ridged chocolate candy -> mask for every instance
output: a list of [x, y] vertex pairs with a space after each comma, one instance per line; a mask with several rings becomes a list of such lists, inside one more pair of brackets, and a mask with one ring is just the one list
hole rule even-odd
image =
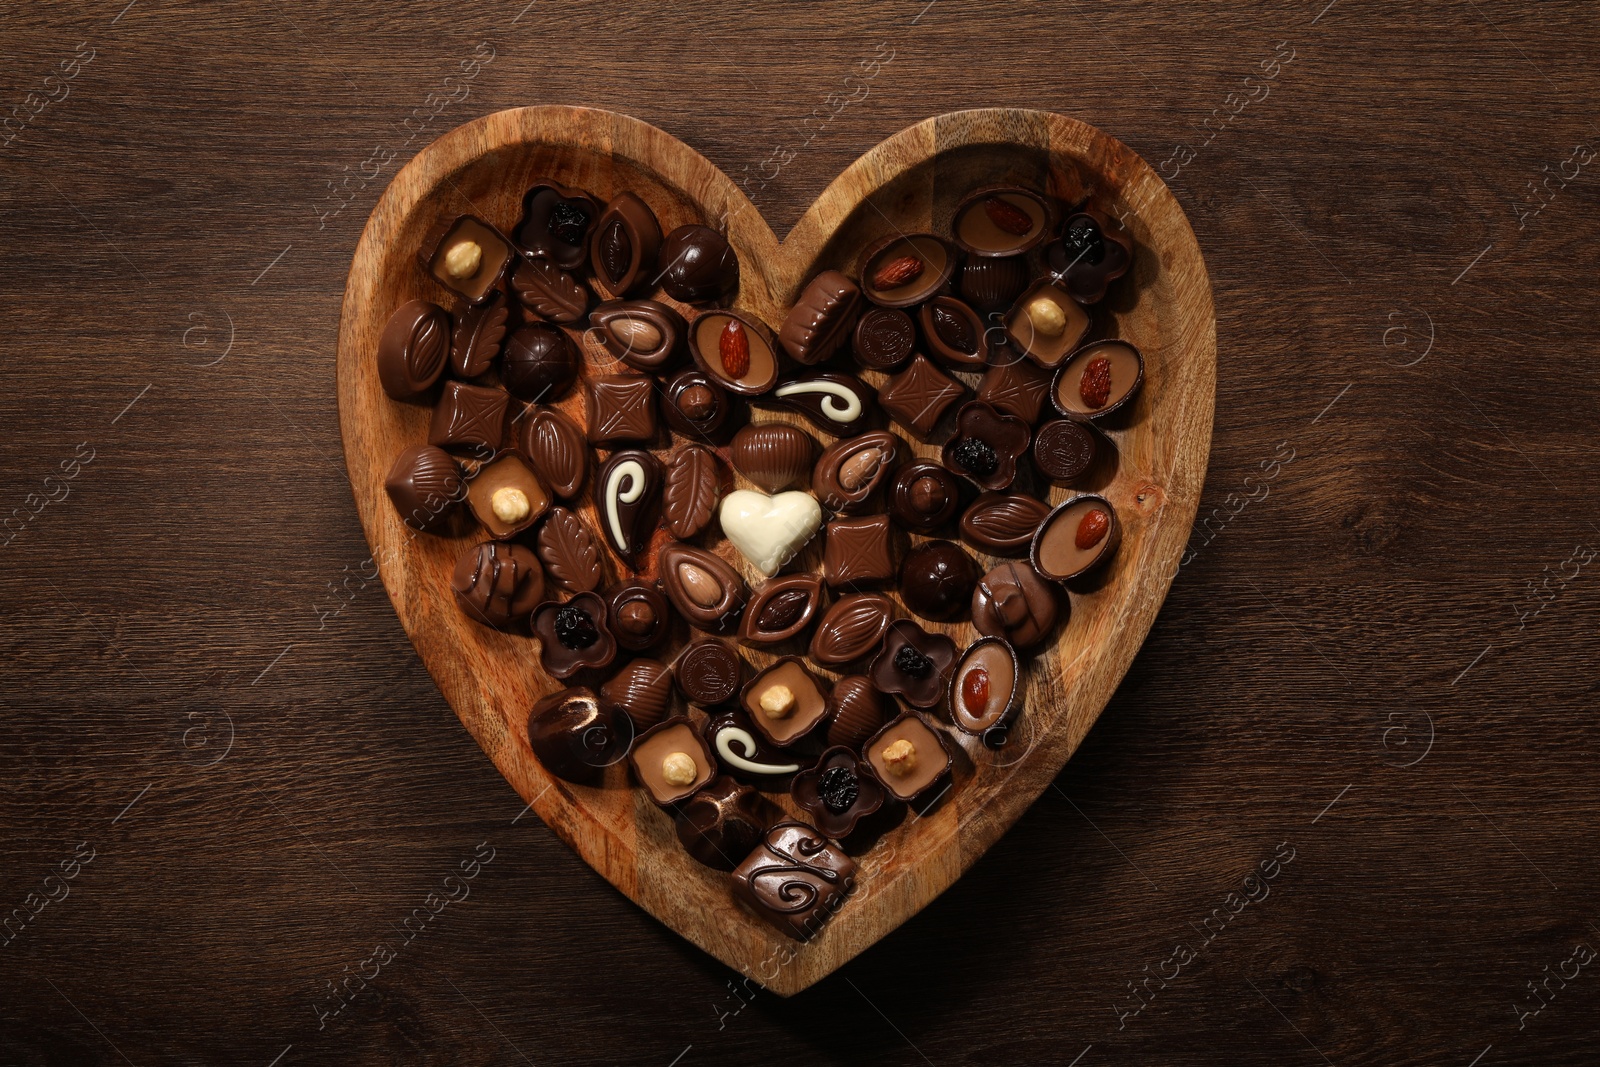
[[845, 746], [856, 751], [888, 721], [892, 714], [891, 704], [875, 689], [866, 677], [858, 675], [841, 677], [833, 687], [831, 699], [835, 710], [827, 725], [826, 740], [829, 746]]
[[733, 464], [744, 476], [770, 494], [798, 482], [811, 471], [815, 440], [797, 427], [781, 423], [744, 426], [734, 435], [729, 452]]
[[640, 732], [652, 727], [666, 718], [671, 705], [673, 681], [671, 668], [656, 659], [640, 658], [632, 661], [600, 687], [599, 696], [603, 707], [615, 713], [627, 714]]
[[523, 545], [487, 541], [467, 549], [459, 556], [452, 575], [451, 586], [464, 613], [481, 624], [503, 629], [526, 620], [544, 595], [544, 573], [534, 553]]
[[427, 391], [439, 378], [446, 364], [450, 346], [451, 325], [449, 315], [438, 304], [418, 299], [403, 304], [391, 314], [380, 337], [377, 352], [377, 366], [381, 384], [388, 395], [397, 400], [411, 399]]
[[827, 270], [816, 275], [806, 286], [786, 317], [778, 337], [786, 351], [798, 362], [809, 365], [820, 363], [833, 355], [849, 337], [862, 302], [860, 288], [839, 270]]
[[437, 531], [447, 526], [466, 496], [466, 483], [454, 459], [442, 449], [429, 445], [417, 445], [406, 448], [398, 455], [388, 474], [385, 484], [386, 492], [406, 525], [424, 532]]

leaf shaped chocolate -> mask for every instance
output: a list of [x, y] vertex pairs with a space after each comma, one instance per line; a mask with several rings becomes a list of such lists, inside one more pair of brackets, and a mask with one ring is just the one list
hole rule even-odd
[[582, 430], [558, 409], [538, 408], [525, 420], [518, 434], [519, 451], [553, 493], [563, 498], [575, 497], [581, 490], [586, 477], [589, 452]]
[[826, 612], [813, 637], [809, 650], [811, 658], [821, 664], [833, 666], [844, 664], [864, 657], [876, 649], [893, 616], [893, 605], [887, 598], [876, 594], [861, 594], [842, 597]]
[[1051, 511], [1047, 503], [1030, 496], [1014, 493], [985, 492], [969, 507], [960, 520], [961, 535], [969, 542], [988, 551], [1005, 554], [1026, 553], [1034, 535]]
[[596, 588], [601, 578], [600, 557], [593, 536], [577, 515], [567, 508], [557, 506], [551, 509], [537, 535], [537, 553], [552, 580], [565, 589], [574, 592], [589, 592]]
[[450, 357], [453, 370], [459, 377], [475, 377], [487, 371], [501, 349], [507, 330], [509, 304], [503, 296], [481, 305], [468, 306], [458, 315], [452, 332]]
[[511, 283], [519, 301], [527, 308], [548, 321], [559, 324], [571, 324], [582, 318], [588, 307], [588, 292], [576, 278], [547, 260], [535, 259], [522, 261], [513, 271]]
[[664, 490], [664, 509], [667, 525], [675, 537], [686, 540], [700, 533], [709, 523], [715, 511], [720, 489], [720, 479], [714, 454], [701, 447], [690, 444], [678, 450], [668, 462]]

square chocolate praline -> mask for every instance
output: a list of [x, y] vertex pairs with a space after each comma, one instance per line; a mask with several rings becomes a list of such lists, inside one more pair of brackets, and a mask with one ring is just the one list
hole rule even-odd
[[653, 378], [641, 375], [610, 375], [596, 377], [586, 382], [586, 407], [589, 425], [587, 437], [592, 445], [610, 446], [623, 442], [644, 442], [655, 438], [657, 430], [655, 393], [659, 387]]
[[429, 433], [429, 443], [456, 452], [483, 459], [491, 457], [499, 450], [504, 437], [509, 395], [502, 389], [451, 381], [446, 383], [434, 410]]
[[[468, 303], [478, 304], [486, 300], [504, 271], [513, 254], [510, 244], [490, 225], [470, 215], [461, 215], [443, 226], [438, 240], [431, 247], [424, 245], [424, 266], [432, 277], [464, 298]], [[452, 272], [448, 262], [452, 250], [471, 242], [480, 250], [476, 267], [471, 273], [459, 276]]]
[[[657, 805], [664, 807], [686, 799], [710, 782], [717, 772], [716, 761], [700, 729], [687, 716], [679, 715], [665, 720], [638, 736], [628, 757], [635, 778]], [[671, 780], [668, 775], [669, 761], [674, 769], [692, 770], [694, 777], [682, 782]]]
[[784, 822], [769, 829], [760, 845], [736, 867], [732, 875], [735, 892], [763, 919], [795, 940], [808, 941], [815, 937], [855, 890], [856, 862], [812, 826], [797, 822]]
[[839, 519], [826, 524], [823, 574], [827, 582], [833, 588], [878, 584], [893, 580], [895, 576], [891, 519], [884, 514], [851, 519]]
[[[740, 703], [756, 729], [775, 746], [786, 747], [804, 738], [828, 717], [832, 707], [828, 692], [799, 657], [787, 656], [778, 660], [755, 676], [742, 690]], [[762, 705], [763, 695], [777, 686], [790, 692], [790, 704], [780, 715], [772, 715]]]

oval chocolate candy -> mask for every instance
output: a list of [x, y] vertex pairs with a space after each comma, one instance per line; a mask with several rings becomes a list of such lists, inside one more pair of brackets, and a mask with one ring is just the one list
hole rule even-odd
[[898, 437], [886, 431], [877, 431], [837, 442], [822, 453], [813, 471], [812, 490], [824, 507], [834, 512], [847, 514], [862, 510], [894, 469], [905, 448]]
[[712, 633], [729, 633], [737, 628], [750, 596], [746, 582], [727, 562], [707, 551], [679, 542], [669, 542], [661, 551], [659, 559], [662, 589], [674, 607], [694, 626]]
[[590, 315], [591, 328], [597, 332], [599, 340], [609, 354], [636, 369], [654, 373], [670, 362], [678, 350], [686, 329], [684, 319], [669, 306], [653, 300], [643, 299], [602, 303]]
[[744, 614], [739, 635], [745, 643], [755, 645], [773, 644], [795, 636], [805, 630], [817, 613], [823, 598], [823, 585], [819, 576], [812, 574], [797, 574], [768, 580], [755, 594]]
[[639, 450], [624, 450], [613, 453], [601, 468], [597, 478], [597, 506], [604, 536], [617, 554], [627, 560], [633, 560], [647, 547], [656, 524], [662, 481], [661, 463], [650, 453]]

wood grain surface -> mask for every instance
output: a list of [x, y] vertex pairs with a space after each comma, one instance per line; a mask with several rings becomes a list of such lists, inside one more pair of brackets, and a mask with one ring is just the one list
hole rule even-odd
[[[1589, 1064], [1600, 1036], [1600, 915], [1595, 724], [1596, 376], [1595, 9], [1580, 3], [989, 5], [955, 3], [653, 6], [417, 4], [240, 7], [117, 1], [4, 9], [0, 204], [6, 389], [0, 395], [0, 605], [0, 919], [0, 1061], [7, 1064], [756, 1063]], [[1219, 351], [1216, 434], [1188, 561], [1118, 693], [1053, 786], [967, 874], [911, 921], [813, 988], [787, 999], [754, 989], [610, 888], [529, 812], [462, 728], [418, 661], [371, 569], [340, 451], [333, 367], [344, 279], [365, 218], [396, 169], [442, 132], [478, 116], [535, 102], [604, 106], [670, 130], [735, 180], [781, 236], [850, 160], [920, 118], [975, 106], [1055, 110], [1106, 130], [1151, 162], [1191, 218], [1214, 285]]]

